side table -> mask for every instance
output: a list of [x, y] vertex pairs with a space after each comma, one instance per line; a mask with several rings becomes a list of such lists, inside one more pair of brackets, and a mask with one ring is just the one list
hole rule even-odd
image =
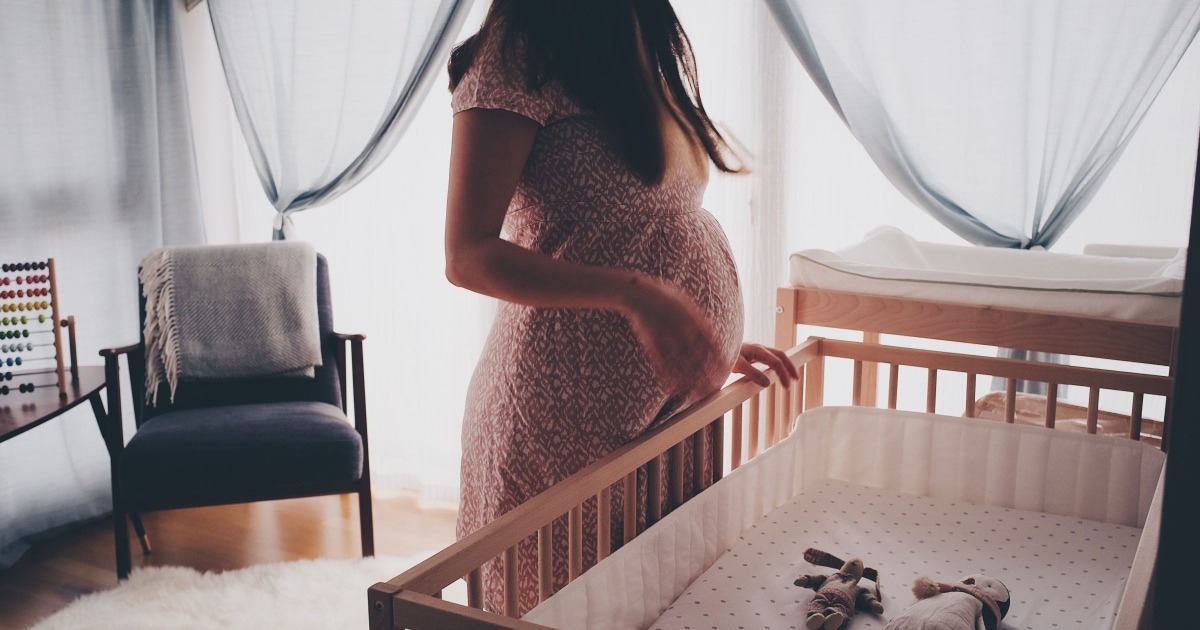
[[[4, 442], [45, 423], [86, 401], [90, 402], [101, 436], [108, 449], [109, 443], [107, 435], [108, 418], [101, 397], [106, 384], [104, 366], [80, 366], [67, 373], [67, 397], [61, 398], [56, 388], [40, 388], [30, 393], [13, 393], [0, 397], [0, 442]], [[131, 520], [144, 553], [151, 553], [151, 548], [139, 514], [131, 514]]]

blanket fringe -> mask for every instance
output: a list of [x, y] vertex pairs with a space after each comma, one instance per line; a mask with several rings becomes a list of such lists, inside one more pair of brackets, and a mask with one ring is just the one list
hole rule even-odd
[[168, 383], [170, 398], [173, 403], [178, 382], [179, 366], [179, 346], [174, 294], [174, 262], [171, 248], [163, 248], [149, 254], [143, 261], [140, 275], [145, 301], [145, 321], [143, 331], [146, 356], [146, 403], [156, 407], [159, 388], [163, 382]]

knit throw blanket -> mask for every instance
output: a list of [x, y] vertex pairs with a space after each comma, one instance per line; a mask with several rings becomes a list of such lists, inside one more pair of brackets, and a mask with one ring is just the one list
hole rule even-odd
[[149, 404], [156, 404], [159, 385], [166, 382], [173, 401], [179, 381], [279, 376], [312, 376], [321, 356], [316, 289], [316, 252], [310, 244], [295, 242], [276, 242], [261, 244], [156, 249], [142, 261], [140, 274], [145, 302], [146, 393]]

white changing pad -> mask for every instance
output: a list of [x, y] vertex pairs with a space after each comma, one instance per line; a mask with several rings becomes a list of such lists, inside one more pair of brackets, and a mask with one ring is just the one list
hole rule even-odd
[[790, 282], [794, 286], [878, 295], [1062, 313], [1178, 326], [1186, 253], [1183, 249], [1172, 259], [1126, 258], [927, 243], [913, 239], [896, 228], [886, 227], [871, 231], [862, 242], [835, 252], [811, 248], [790, 256]]
[[1102, 628], [1112, 623], [1142, 530], [1138, 528], [1033, 512], [934, 499], [828, 480], [815, 483], [791, 501], [773, 510], [747, 531], [650, 626], [654, 630], [750, 628], [765, 630], [803, 630], [806, 607], [815, 592], [792, 585], [796, 575], [827, 574], [832, 570], [811, 565], [802, 559], [805, 548], [816, 547], [845, 559], [856, 554], [881, 573], [884, 616], [858, 612], [849, 626], [856, 630], [879, 629], [915, 601], [910, 589], [914, 579], [922, 574], [947, 583], [978, 572], [1002, 580], [1011, 590], [1011, 609], [1000, 628]]

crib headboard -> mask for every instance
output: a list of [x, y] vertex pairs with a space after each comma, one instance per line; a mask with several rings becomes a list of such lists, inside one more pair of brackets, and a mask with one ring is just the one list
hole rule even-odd
[[860, 331], [873, 335], [890, 334], [1052, 353], [1092, 357], [1166, 366], [1172, 366], [1178, 328], [1173, 326], [1046, 312], [794, 287], [784, 287], [777, 290], [775, 343], [777, 347], [788, 348], [796, 344], [796, 326], [804, 324]]

